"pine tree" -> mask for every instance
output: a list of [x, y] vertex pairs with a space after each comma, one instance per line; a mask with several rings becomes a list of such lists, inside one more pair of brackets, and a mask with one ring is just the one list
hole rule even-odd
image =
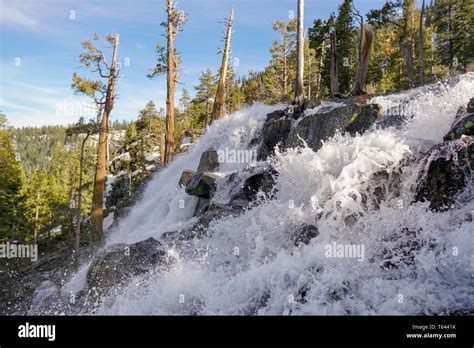
[[214, 97], [216, 92], [217, 87], [214, 76], [209, 68], [205, 71], [201, 72], [198, 85], [194, 87], [196, 94], [193, 103], [195, 107], [194, 111], [199, 122], [205, 129], [210, 123], [211, 113], [214, 101]]
[[315, 59], [317, 67], [317, 71], [315, 91], [315, 97], [325, 97], [329, 96], [330, 85], [329, 56], [328, 50], [329, 48], [329, 36], [332, 24], [334, 20], [334, 15], [330, 15], [327, 21], [322, 21], [321, 19], [317, 19], [313, 22], [313, 26], [308, 30], [309, 42], [309, 47], [313, 49], [315, 53]]
[[334, 23], [336, 37], [337, 65], [338, 74], [339, 92], [344, 94], [349, 92], [352, 86], [352, 77], [355, 76], [356, 56], [356, 51], [355, 32], [354, 21], [352, 17], [352, 0], [345, 0], [339, 7], [337, 16]]
[[248, 75], [242, 78], [242, 84], [241, 88], [243, 96], [244, 103], [247, 105], [251, 105], [255, 102], [275, 103], [274, 96], [271, 92], [269, 88], [267, 83], [270, 67], [268, 67], [264, 72], [250, 71]]
[[[115, 97], [115, 86], [118, 73], [116, 65], [119, 40], [119, 34], [109, 34], [105, 36], [105, 41], [113, 46], [111, 63], [109, 65], [102, 51], [96, 47], [89, 41], [82, 41], [81, 43], [86, 52], [80, 53], [80, 59], [83, 66], [93, 69], [99, 73], [100, 77], [107, 80], [105, 91], [102, 83], [82, 78], [78, 78], [75, 73], [72, 87], [77, 91], [84, 93], [92, 97], [98, 106], [97, 123], [99, 126], [99, 138], [97, 152], [97, 160], [92, 209], [92, 236], [95, 241], [99, 241], [103, 238], [104, 196], [107, 166], [107, 151], [109, 119], [114, 105]], [[96, 96], [96, 92], [101, 92], [100, 100]], [[94, 34], [94, 40], [98, 40], [99, 36]]]
[[146, 160], [146, 153], [150, 153], [152, 152], [162, 136], [161, 131], [163, 128], [162, 120], [159, 116], [159, 114], [153, 101], [149, 101], [146, 105], [144, 109], [140, 110], [138, 119], [135, 123], [135, 127], [136, 133], [135, 138], [139, 143], [139, 154], [138, 158], [143, 176], [148, 172], [145, 164]]
[[448, 66], [451, 73], [457, 71], [466, 72], [469, 64], [473, 62], [474, 58], [474, 31], [473, 27], [474, 17], [474, 7], [471, 0], [436, 0], [434, 4], [433, 11], [432, 25], [434, 26], [437, 36], [436, 41], [438, 50], [443, 64]]
[[77, 211], [76, 226], [74, 242], [74, 249], [76, 253], [79, 251], [80, 243], [82, 216], [83, 193], [85, 158], [85, 147], [87, 142], [89, 138], [92, 134], [96, 134], [100, 131], [97, 123], [92, 120], [86, 123], [82, 117], [74, 126], [68, 128], [67, 133], [68, 137], [75, 135], [82, 135], [80, 150], [79, 167], [79, 179], [77, 187]]
[[24, 192], [27, 197], [25, 204], [27, 211], [28, 217], [31, 222], [31, 234], [26, 238], [34, 244], [37, 244], [40, 237], [45, 230], [48, 223], [49, 211], [51, 208], [48, 203], [48, 198], [47, 194], [48, 190], [48, 178], [46, 173], [41, 170], [36, 170], [30, 180], [26, 183]]
[[222, 53], [222, 61], [221, 66], [219, 70], [219, 80], [216, 93], [215, 101], [213, 106], [213, 110], [211, 118], [211, 122], [212, 121], [219, 118], [223, 116], [225, 112], [226, 87], [228, 72], [229, 55], [230, 55], [232, 29], [234, 21], [234, 9], [232, 8], [231, 12], [228, 18], [225, 19], [226, 31], [225, 40], [225, 44]]
[[278, 39], [274, 39], [270, 48], [270, 52], [272, 56], [269, 67], [266, 74], [266, 82], [270, 93], [274, 95], [272, 102], [289, 101], [293, 92], [293, 86], [290, 82], [294, 79], [296, 68], [295, 52], [296, 50], [296, 34], [297, 20], [295, 19], [288, 22], [281, 20], [273, 21], [273, 29], [279, 34], [280, 38]]
[[0, 241], [12, 240], [17, 237], [21, 228], [22, 220], [21, 198], [22, 180], [22, 175], [20, 166], [17, 160], [12, 141], [12, 134], [7, 128], [7, 120], [5, 115], [0, 112], [0, 222]]

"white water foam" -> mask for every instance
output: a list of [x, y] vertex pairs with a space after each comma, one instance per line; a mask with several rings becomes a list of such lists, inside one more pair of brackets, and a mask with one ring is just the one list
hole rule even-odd
[[[443, 313], [474, 308], [474, 222], [464, 220], [465, 214], [474, 211], [474, 201], [457, 210], [440, 213], [428, 211], [428, 203], [418, 203], [410, 205], [419, 165], [416, 161], [402, 168], [400, 193], [390, 192], [377, 210], [362, 199], [371, 190], [370, 181], [374, 174], [384, 170], [391, 177], [405, 158], [417, 156], [434, 144], [440, 142], [454, 119], [458, 107], [467, 104], [474, 88], [474, 74], [466, 74], [457, 83], [427, 87], [396, 95], [375, 98], [385, 109], [408, 101], [414, 116], [403, 129], [375, 129], [354, 137], [338, 134], [326, 142], [318, 152], [305, 148], [276, 153], [273, 163], [279, 173], [276, 184], [276, 197], [236, 217], [228, 217], [211, 223], [207, 237], [192, 243], [170, 247], [169, 251], [177, 260], [169, 272], [138, 277], [120, 294], [107, 298], [97, 313], [104, 314], [399, 314]], [[149, 185], [143, 198], [110, 236], [107, 243], [134, 242], [151, 237], [159, 239], [164, 232], [179, 229], [192, 224], [196, 199], [185, 194], [177, 184], [182, 171], [196, 168], [201, 153], [208, 149], [245, 149], [261, 127], [267, 113], [282, 106], [270, 107], [257, 105], [230, 115], [212, 125], [192, 148], [155, 177]], [[400, 234], [404, 228], [417, 231], [420, 246], [411, 266], [381, 270], [380, 255], [397, 247], [397, 243], [410, 242], [410, 237]], [[324, 247], [332, 242], [365, 245], [364, 261], [348, 258], [327, 258]], [[316, 225], [320, 234], [308, 245], [294, 246], [294, 233], [304, 224]], [[241, 170], [244, 164], [225, 164], [219, 169], [228, 172]], [[394, 235], [400, 236], [399, 240], [392, 240]]]

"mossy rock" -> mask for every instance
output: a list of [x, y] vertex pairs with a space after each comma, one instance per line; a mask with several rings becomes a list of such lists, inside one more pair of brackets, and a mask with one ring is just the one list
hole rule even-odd
[[86, 278], [89, 289], [94, 288], [95, 292], [102, 294], [116, 287], [127, 284], [131, 278], [149, 271], [153, 269], [155, 270], [157, 266], [166, 266], [170, 263], [166, 256], [166, 253], [162, 247], [160, 242], [152, 238], [130, 245], [124, 244], [116, 244], [99, 254], [89, 267]]
[[470, 113], [474, 113], [474, 98], [471, 98], [467, 106], [467, 112]]
[[472, 184], [472, 173], [474, 166], [474, 137], [468, 137], [462, 139], [446, 142], [431, 149], [426, 155], [426, 159], [429, 159], [434, 151], [439, 153], [438, 158], [430, 162], [425, 176], [417, 188], [416, 192], [415, 201], [430, 201], [430, 210], [437, 211], [442, 211], [449, 210], [456, 203], [458, 195], [468, 186]]
[[456, 122], [449, 132], [445, 135], [444, 139], [445, 141], [459, 139], [464, 135], [470, 136], [474, 136], [474, 113], [465, 115], [465, 116], [457, 122]]
[[381, 114], [382, 107], [377, 104], [369, 104], [365, 105], [350, 103], [346, 103], [341, 106], [328, 111], [324, 111], [320, 113], [312, 114], [303, 118], [291, 132], [288, 138], [287, 148], [301, 145], [299, 138], [305, 140], [309, 147], [316, 151], [320, 149], [322, 145], [321, 141], [325, 141], [335, 135], [338, 130], [342, 132], [347, 132], [353, 135], [356, 133], [362, 133], [370, 128]]
[[258, 160], [264, 160], [274, 152], [275, 147], [279, 144], [284, 146], [287, 138], [291, 130], [292, 120], [285, 118], [277, 118], [282, 114], [276, 112], [269, 115], [269, 119], [265, 124], [262, 131], [262, 140], [257, 157]]
[[212, 197], [216, 190], [216, 179], [218, 178], [210, 173], [198, 173], [191, 178], [187, 184], [185, 189], [186, 193], [190, 195], [208, 199]]

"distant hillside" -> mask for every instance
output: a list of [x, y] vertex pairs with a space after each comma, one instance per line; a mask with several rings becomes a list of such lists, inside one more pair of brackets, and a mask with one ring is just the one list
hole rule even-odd
[[[13, 142], [18, 160], [20, 161], [26, 175], [29, 176], [37, 169], [49, 171], [51, 167], [51, 159], [55, 150], [69, 151], [74, 149], [77, 144], [72, 139], [66, 139], [66, 132], [67, 126], [44, 126], [40, 127], [26, 127], [13, 129]], [[110, 136], [110, 155], [113, 156], [122, 143], [128, 123], [123, 120], [121, 123], [117, 122], [112, 125], [113, 129]], [[92, 136], [89, 141], [91, 145], [97, 142], [97, 136]]]

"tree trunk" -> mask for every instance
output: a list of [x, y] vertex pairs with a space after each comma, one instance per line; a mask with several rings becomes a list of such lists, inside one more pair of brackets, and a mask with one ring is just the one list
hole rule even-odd
[[288, 36], [286, 32], [285, 32], [283, 40], [283, 92], [283, 96], [282, 100], [287, 101], [288, 99], [288, 78], [289, 80], [288, 73], [288, 61], [287, 57], [288, 45]]
[[423, 19], [425, 7], [425, 1], [423, 0], [422, 5], [420, 17], [419, 28], [418, 44], [419, 54], [419, 58], [420, 80], [420, 84], [422, 87], [425, 83], [425, 63], [424, 58], [423, 37]]
[[114, 44], [112, 61], [108, 79], [106, 98], [101, 123], [99, 127], [99, 137], [97, 163], [94, 188], [93, 192], [92, 209], [92, 239], [96, 241], [101, 241], [103, 236], [103, 210], [105, 183], [106, 179], [107, 160], [106, 156], [107, 148], [108, 126], [108, 122], [110, 114], [113, 108], [115, 94], [116, 64], [117, 53], [119, 42], [119, 35], [116, 33]]
[[409, 83], [409, 87], [411, 88], [415, 87], [415, 75], [413, 59], [413, 47], [412, 43], [403, 43], [402, 41], [401, 46], [402, 51], [403, 50], [404, 54], [407, 72], [408, 79]]
[[173, 5], [171, 0], [167, 0], [167, 73], [167, 99], [166, 106], [167, 104], [166, 123], [165, 146], [164, 166], [165, 165], [172, 161], [174, 154], [174, 140], [175, 124], [174, 105], [175, 83], [175, 68], [176, 60], [174, 52], [174, 33], [172, 19]]
[[321, 47], [321, 53], [320, 58], [318, 64], [318, 72], [316, 82], [316, 86], [315, 97], [317, 98], [319, 97], [321, 81], [321, 70], [322, 70], [325, 53], [325, 41], [323, 41]]
[[36, 245], [37, 243], [39, 231], [39, 201], [41, 197], [41, 195], [39, 191], [38, 190], [37, 197], [37, 202], [35, 208], [35, 222], [34, 229], [33, 244]]
[[140, 149], [141, 155], [140, 153], [141, 161], [141, 165], [143, 174], [144, 174], [148, 171], [146, 169], [145, 158], [144, 141], [144, 136], [142, 136], [141, 139], [140, 145]]
[[400, 45], [401, 49], [404, 53], [408, 79], [409, 81], [409, 87], [411, 88], [415, 87], [415, 75], [413, 57], [413, 36], [414, 16], [415, 0], [404, 0], [404, 9], [405, 23], [404, 23], [402, 36], [400, 38]]
[[164, 164], [164, 137], [163, 124], [164, 123], [160, 122], [161, 126], [160, 124], [160, 160], [162, 167]]
[[371, 48], [373, 40], [373, 34], [371, 30], [364, 28], [364, 38], [361, 37], [361, 43], [364, 42], [360, 46], [360, 52], [359, 54], [360, 58], [357, 71], [355, 83], [354, 87], [350, 94], [352, 96], [363, 95], [367, 93], [364, 90], [365, 80], [367, 75], [368, 65], [369, 64]]
[[229, 17], [226, 22], [227, 22], [227, 27], [226, 34], [225, 43], [220, 71], [220, 76], [217, 90], [211, 118], [211, 122], [223, 116], [224, 114], [224, 108], [225, 96], [227, 73], [231, 39], [232, 29], [234, 18], [234, 10], [232, 9]]
[[335, 29], [330, 35], [330, 47], [331, 51], [330, 68], [330, 79], [331, 93], [331, 97], [334, 98], [339, 94], [338, 71], [338, 60], [337, 55], [336, 38], [336, 34]]
[[297, 71], [295, 89], [295, 93], [294, 104], [298, 105], [302, 105], [304, 101], [304, 87], [303, 83], [304, 67], [304, 0], [298, 0], [297, 29]]
[[78, 195], [78, 201], [77, 224], [75, 233], [75, 237], [74, 250], [76, 254], [76, 258], [79, 250], [80, 244], [81, 225], [82, 221], [81, 209], [82, 205], [82, 193], [83, 171], [84, 148], [88, 138], [90, 134], [87, 134], [81, 145], [80, 166], [79, 180]]

